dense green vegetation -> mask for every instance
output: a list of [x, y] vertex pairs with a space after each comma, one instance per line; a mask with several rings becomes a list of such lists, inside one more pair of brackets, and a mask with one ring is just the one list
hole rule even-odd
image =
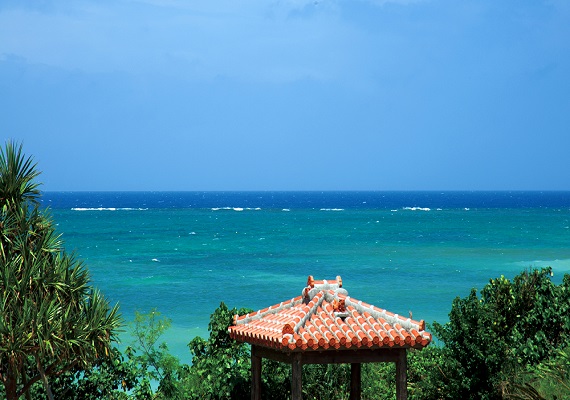
[[[570, 316], [567, 311], [570, 304], [570, 276], [565, 276], [561, 284], [553, 284], [551, 268], [546, 269], [524, 271], [512, 280], [502, 277], [490, 280], [478, 296], [475, 290], [463, 298], [456, 298], [452, 304], [449, 323], [432, 325], [439, 342], [421, 351], [410, 350], [408, 358], [409, 399], [517, 399], [538, 400], [570, 398], [570, 351], [568, 347]], [[89, 369], [78, 368], [56, 378], [52, 386], [59, 399], [245, 399], [250, 397], [249, 346], [230, 340], [227, 331], [234, 314], [249, 311], [228, 308], [223, 302], [211, 315], [208, 339], [197, 337], [190, 341], [189, 348], [193, 358], [193, 365], [182, 364], [170, 354], [166, 345], [159, 338], [169, 326], [169, 321], [154, 310], [147, 314], [137, 314], [131, 328], [136, 340], [123, 352], [113, 351], [112, 358], [102, 360]], [[351, 370], [348, 365], [308, 365], [303, 368], [303, 396], [308, 399], [348, 399]], [[366, 364], [363, 368], [363, 399], [395, 399], [395, 368], [393, 364]], [[264, 359], [262, 380], [264, 395], [273, 399], [290, 399], [290, 366]], [[40, 394], [44, 388], [38, 385], [35, 393]]]
[[117, 307], [111, 308], [101, 294], [89, 286], [89, 275], [83, 264], [64, 251], [61, 240], [55, 232], [54, 225], [47, 214], [39, 209], [38, 200], [40, 193], [35, 179], [39, 174], [32, 159], [23, 155], [21, 147], [9, 142], [0, 152], [0, 379], [6, 399], [16, 399], [24, 395], [29, 399], [32, 386], [41, 381], [47, 397], [53, 399], [48, 377], [60, 375], [73, 368], [89, 369], [95, 360], [108, 356], [120, 321]]
[[434, 331], [443, 343], [447, 362], [442, 367], [448, 367], [447, 373], [454, 375], [452, 392], [457, 394], [456, 398], [491, 399], [500, 399], [520, 382], [519, 376], [525, 369], [532, 368], [556, 356], [557, 350], [562, 349], [567, 345], [570, 331], [570, 275], [565, 275], [560, 285], [556, 285], [551, 281], [552, 271], [549, 267], [541, 270], [524, 271], [511, 281], [503, 277], [491, 279], [478, 297], [474, 289], [466, 298], [455, 298], [449, 315], [450, 321], [446, 325], [434, 324]]
[[[121, 351], [112, 347], [120, 324], [117, 307], [112, 308], [100, 294], [89, 286], [89, 275], [82, 263], [66, 253], [49, 216], [38, 208], [39, 187], [33, 180], [39, 175], [31, 159], [22, 155], [21, 148], [9, 143], [0, 154], [0, 374], [0, 398], [53, 399], [246, 399], [250, 397], [250, 346], [230, 340], [227, 329], [236, 313], [242, 314], [251, 310], [230, 308], [223, 303], [211, 314], [208, 339], [196, 337], [188, 344], [192, 359], [192, 365], [183, 364], [171, 354], [161, 337], [171, 324], [155, 309], [146, 314], [136, 314], [130, 328], [134, 341]], [[437, 342], [422, 351], [410, 350], [408, 356], [409, 399], [508, 399], [549, 400], [570, 398], [570, 275], [565, 275], [560, 284], [553, 283], [551, 268], [525, 270], [511, 280], [502, 276], [492, 280], [478, 293], [474, 288], [465, 298], [457, 297], [452, 303], [448, 323], [430, 326]], [[305, 399], [347, 399], [349, 394], [350, 370], [349, 365], [308, 365], [303, 368], [303, 390]], [[391, 364], [366, 364], [362, 371], [363, 399], [395, 399], [395, 366]], [[290, 399], [290, 366], [264, 359], [262, 381], [264, 398]]]

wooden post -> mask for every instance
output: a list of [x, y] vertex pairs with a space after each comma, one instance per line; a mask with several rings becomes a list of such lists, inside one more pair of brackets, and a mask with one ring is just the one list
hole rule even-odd
[[407, 354], [406, 349], [400, 349], [398, 353], [396, 364], [396, 396], [397, 400], [407, 400]]
[[351, 363], [351, 373], [350, 396], [350, 400], [361, 400], [361, 363]]
[[252, 345], [251, 352], [251, 371], [252, 375], [251, 398], [253, 400], [261, 400], [261, 366], [262, 358], [256, 355], [256, 347]]
[[302, 357], [301, 353], [297, 353], [293, 356], [292, 365], [292, 377], [291, 386], [292, 400], [302, 400]]

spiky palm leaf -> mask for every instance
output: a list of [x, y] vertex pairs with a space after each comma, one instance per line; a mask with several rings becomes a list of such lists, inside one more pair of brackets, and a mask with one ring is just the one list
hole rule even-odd
[[40, 173], [36, 168], [36, 165], [31, 157], [25, 157], [22, 152], [22, 145], [16, 146], [15, 142], [7, 142], [5, 150], [0, 148], [0, 205], [3, 206], [10, 204], [17, 206], [24, 202], [29, 202], [36, 203], [40, 193], [39, 189], [40, 184], [33, 181], [38, 177]]
[[32, 181], [39, 175], [31, 158], [24, 158], [20, 148], [9, 142], [0, 154], [0, 380], [5, 385], [7, 399], [15, 399], [22, 395], [31, 385], [41, 379], [50, 394], [47, 376], [60, 373], [76, 365], [86, 367], [96, 359], [109, 354], [111, 344], [121, 323], [118, 307], [111, 307], [101, 294], [90, 287], [88, 270], [74, 256], [65, 252], [60, 236], [55, 232], [54, 224], [47, 214], [38, 208], [38, 185]]

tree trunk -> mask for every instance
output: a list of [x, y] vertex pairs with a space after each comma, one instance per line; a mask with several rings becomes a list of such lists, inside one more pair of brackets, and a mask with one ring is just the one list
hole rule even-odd
[[23, 386], [22, 390], [26, 389], [24, 393], [26, 400], [32, 400], [29, 388], [27, 390], [26, 388], [28, 384], [28, 378], [26, 370], [24, 364], [22, 367], [22, 380]]
[[17, 383], [14, 376], [8, 376], [6, 380], [4, 381], [4, 385], [6, 397], [7, 400], [17, 400], [19, 396], [17, 396]]
[[16, 400], [19, 398], [17, 388], [18, 379], [18, 375], [15, 371], [14, 366], [13, 359], [11, 359], [6, 366], [6, 373], [2, 375], [2, 382], [4, 385], [5, 394], [7, 400]]
[[39, 358], [36, 354], [36, 358], [37, 368], [40, 375], [49, 400], [54, 400], [53, 394], [52, 394], [47, 377], [39, 359]]

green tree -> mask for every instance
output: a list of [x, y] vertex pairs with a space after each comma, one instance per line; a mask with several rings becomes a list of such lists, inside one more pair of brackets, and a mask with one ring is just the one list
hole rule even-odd
[[40, 175], [31, 157], [25, 157], [22, 153], [22, 146], [9, 141], [0, 152], [0, 380], [4, 387], [6, 398], [10, 400], [19, 398], [26, 393], [29, 399], [29, 389], [34, 383], [41, 381], [49, 399], [53, 397], [47, 377], [59, 375], [76, 367], [87, 368], [97, 360], [109, 356], [111, 351], [110, 345], [115, 338], [121, 322], [117, 306], [111, 307], [99, 291], [91, 287], [88, 271], [83, 264], [65, 250], [60, 236], [56, 234], [53, 222], [45, 211], [39, 209], [40, 185], [34, 181]]
[[[168, 318], [161, 318], [161, 313], [154, 309], [145, 314], [136, 312], [132, 327], [132, 331], [135, 341], [126, 351], [127, 357], [136, 367], [137, 384], [134, 389], [135, 397], [142, 399], [152, 398], [161, 399], [185, 399], [182, 386], [188, 368], [186, 364], [181, 364], [178, 358], [170, 354], [166, 342], [159, 343], [159, 339], [172, 323]], [[156, 393], [152, 388], [152, 383], [158, 383]]]
[[188, 345], [193, 358], [188, 379], [188, 397], [200, 399], [240, 399], [249, 397], [251, 388], [250, 376], [250, 352], [249, 345], [235, 341], [228, 335], [228, 328], [233, 322], [233, 315], [238, 314], [244, 314], [252, 310], [242, 309], [230, 309], [222, 302], [210, 317], [210, 322], [208, 326], [210, 333], [208, 340], [198, 337], [194, 338]]
[[504, 397], [505, 388], [510, 384], [516, 382], [518, 373], [530, 366], [536, 365], [552, 356], [558, 348], [564, 347], [568, 343], [570, 331], [570, 276], [565, 275], [560, 286], [551, 281], [552, 271], [550, 267], [539, 270], [524, 271], [511, 281], [502, 276], [497, 279], [493, 279], [482, 289], [480, 299], [474, 288], [466, 298], [456, 298], [453, 302], [448, 324], [443, 325], [434, 323], [435, 334], [445, 343], [444, 350], [446, 355], [442, 369], [449, 372], [447, 391], [453, 398], [478, 399], [499, 399]]

